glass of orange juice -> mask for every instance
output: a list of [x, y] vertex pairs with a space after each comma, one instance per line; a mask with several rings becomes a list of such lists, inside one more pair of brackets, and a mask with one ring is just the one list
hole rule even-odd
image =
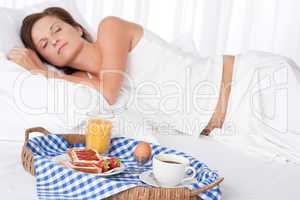
[[86, 147], [89, 149], [93, 149], [97, 151], [98, 153], [103, 154], [107, 153], [110, 147], [111, 134], [112, 130], [112, 122], [108, 120], [100, 118], [101, 117], [97, 117], [93, 118], [90, 118], [87, 123], [86, 128]]

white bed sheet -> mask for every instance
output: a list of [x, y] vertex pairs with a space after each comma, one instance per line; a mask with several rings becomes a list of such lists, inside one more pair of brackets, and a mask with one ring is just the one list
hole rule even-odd
[[22, 142], [6, 141], [0, 141], [0, 160], [1, 158], [0, 167], [0, 183], [1, 199], [14, 200], [34, 200], [38, 198], [35, 191], [35, 184], [34, 177], [25, 171], [22, 166], [20, 157], [23, 144]]
[[[296, 199], [300, 198], [300, 192], [298, 188], [300, 177], [300, 166], [287, 165], [263, 160], [247, 155], [207, 137], [196, 139], [194, 137], [178, 135], [158, 135], [158, 138], [162, 145], [174, 148], [188, 153], [206, 163], [210, 168], [218, 170], [221, 175], [226, 178], [222, 185], [223, 199], [228, 200], [260, 200], [267, 199], [274, 200], [281, 199]], [[0, 183], [1, 199], [20, 200], [30, 200], [37, 199], [35, 187], [34, 177], [25, 172], [21, 164], [20, 155], [23, 143], [10, 141], [0, 141]]]

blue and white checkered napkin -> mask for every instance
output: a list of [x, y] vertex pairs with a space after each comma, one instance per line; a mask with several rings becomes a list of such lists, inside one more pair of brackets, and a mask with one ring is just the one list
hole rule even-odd
[[[59, 135], [52, 135], [35, 137], [29, 140], [28, 147], [32, 150], [35, 161], [34, 163], [35, 169], [36, 186], [39, 199], [81, 200], [103, 199], [135, 186], [148, 186], [139, 180], [139, 173], [151, 169], [152, 165], [152, 161], [148, 161], [144, 166], [138, 166], [133, 155], [135, 147], [138, 143], [138, 141], [121, 137], [112, 139], [111, 148], [109, 152], [109, 156], [117, 157], [121, 158], [123, 163], [127, 166], [128, 170], [126, 170], [122, 173], [112, 176], [106, 178], [91, 174], [83, 173], [60, 166], [49, 158], [66, 153], [67, 148], [78, 147], [85, 147], [81, 144], [71, 145]], [[189, 159], [191, 164], [197, 170], [197, 182], [187, 186], [190, 189], [197, 189], [213, 182], [218, 178], [218, 174], [214, 171], [210, 170], [206, 165], [186, 154], [175, 150], [157, 145], [151, 144], [153, 156], [162, 153], [170, 153], [184, 156]], [[219, 186], [198, 195], [203, 199], [214, 200], [221, 200], [221, 192]]]

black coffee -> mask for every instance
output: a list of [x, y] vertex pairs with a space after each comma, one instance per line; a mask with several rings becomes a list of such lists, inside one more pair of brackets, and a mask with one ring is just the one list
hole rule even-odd
[[166, 160], [159, 160], [166, 163], [175, 164], [183, 164], [181, 163], [176, 161]]

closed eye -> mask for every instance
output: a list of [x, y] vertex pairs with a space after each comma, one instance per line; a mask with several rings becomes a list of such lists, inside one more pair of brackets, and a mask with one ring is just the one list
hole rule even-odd
[[46, 41], [42, 44], [42, 48], [45, 49], [47, 47], [48, 43], [48, 41]]
[[60, 27], [56, 27], [54, 31], [54, 33], [56, 33], [62, 30]]

